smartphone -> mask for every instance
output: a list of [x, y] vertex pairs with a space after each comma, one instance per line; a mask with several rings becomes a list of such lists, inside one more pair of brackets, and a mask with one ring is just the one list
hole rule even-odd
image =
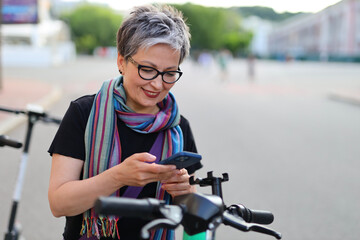
[[170, 157], [159, 162], [159, 164], [170, 165], [176, 165], [176, 168], [179, 169], [185, 168], [193, 165], [197, 163], [202, 159], [201, 155], [195, 153], [184, 151], [180, 152], [179, 152], [171, 156]]

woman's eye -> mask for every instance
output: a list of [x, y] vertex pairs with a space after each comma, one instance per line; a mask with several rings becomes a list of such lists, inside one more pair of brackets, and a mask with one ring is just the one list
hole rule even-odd
[[141, 72], [142, 71], [146, 73], [150, 73], [155, 72], [155, 70], [150, 68], [141, 68]]
[[171, 77], [175, 76], [175, 72], [166, 72], [166, 75], [170, 77]]

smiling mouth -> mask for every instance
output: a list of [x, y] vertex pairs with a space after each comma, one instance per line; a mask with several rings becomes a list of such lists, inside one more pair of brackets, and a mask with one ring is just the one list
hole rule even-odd
[[151, 98], [155, 98], [161, 93], [157, 92], [153, 92], [143, 89], [144, 92], [146, 96], [150, 97]]

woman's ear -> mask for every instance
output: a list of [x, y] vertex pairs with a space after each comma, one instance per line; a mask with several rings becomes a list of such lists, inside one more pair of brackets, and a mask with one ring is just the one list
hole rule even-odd
[[124, 71], [124, 67], [126, 62], [124, 57], [119, 53], [118, 52], [117, 63], [118, 69], [121, 75], [122, 74], [123, 76]]

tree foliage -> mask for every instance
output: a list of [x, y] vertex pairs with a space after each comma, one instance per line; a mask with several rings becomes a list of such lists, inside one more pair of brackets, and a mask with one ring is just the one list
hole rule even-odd
[[272, 8], [266, 7], [256, 6], [252, 6], [254, 7], [236, 7], [230, 8], [233, 10], [239, 13], [242, 17], [257, 16], [263, 19], [276, 22], [282, 21], [288, 18], [296, 15], [301, 14], [301, 12], [295, 13], [286, 12], [280, 13], [275, 12]]
[[[193, 50], [219, 50], [225, 48], [229, 49], [234, 54], [246, 51], [252, 39], [252, 33], [243, 29], [241, 23], [241, 18], [253, 15], [266, 19], [277, 21], [295, 15], [290, 13], [277, 14], [273, 9], [265, 7], [250, 7], [220, 8], [208, 7], [187, 3], [180, 5], [174, 5], [178, 10], [182, 11], [189, 25], [191, 34], [191, 45]], [[117, 30], [122, 21], [122, 16], [109, 8], [97, 5], [85, 4], [68, 13], [62, 15], [61, 18], [67, 22], [70, 26], [73, 38], [79, 53], [87, 53], [91, 54], [97, 46], [116, 46], [116, 36]]]
[[219, 50], [223, 48], [227, 48], [234, 53], [247, 47], [251, 40], [251, 33], [241, 29], [241, 20], [238, 14], [228, 9], [208, 7], [188, 3], [181, 5], [174, 5], [178, 10], [182, 11], [190, 28], [190, 30], [192, 37], [191, 41], [192, 49], [203, 50], [201, 49], [214, 50]]
[[122, 16], [119, 14], [117, 14], [112, 10], [110, 8], [87, 4], [80, 6], [74, 10], [68, 13], [63, 14], [61, 18], [69, 24], [71, 29], [73, 39], [75, 43], [77, 51], [81, 53], [91, 54], [97, 46], [116, 46], [116, 34], [119, 27], [122, 21]]

